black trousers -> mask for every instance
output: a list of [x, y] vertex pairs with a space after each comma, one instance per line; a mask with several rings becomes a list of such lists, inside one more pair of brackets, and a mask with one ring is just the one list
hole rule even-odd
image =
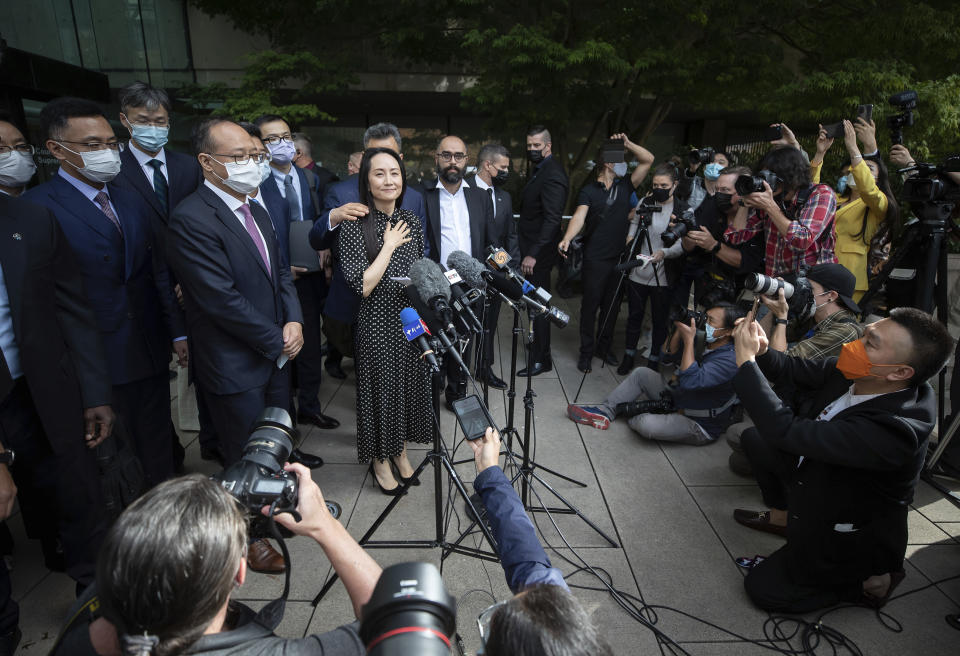
[[318, 398], [322, 377], [323, 364], [321, 350], [321, 334], [323, 301], [326, 296], [326, 281], [323, 271], [302, 276], [295, 281], [295, 285], [304, 318], [303, 333], [304, 342], [301, 351], [292, 363], [296, 370], [298, 412], [320, 414], [322, 407]]
[[845, 581], [832, 586], [812, 585], [791, 574], [788, 564], [789, 543], [772, 554], [749, 572], [744, 581], [745, 590], [755, 605], [764, 610], [783, 613], [805, 613], [835, 605], [841, 602], [856, 602], [862, 593], [862, 583], [858, 581]]
[[[549, 292], [551, 288], [551, 275], [556, 260], [557, 244], [553, 242], [544, 246], [541, 250], [532, 274], [527, 280], [534, 285], [540, 287]], [[545, 317], [538, 317], [534, 322], [534, 337], [531, 347], [532, 354], [531, 366], [536, 362], [547, 363], [551, 361], [550, 342], [550, 323]]]
[[151, 487], [173, 476], [174, 472], [173, 454], [170, 442], [169, 426], [171, 422], [169, 375], [165, 372], [134, 382], [113, 386], [114, 409], [127, 431], [132, 447], [143, 467], [146, 488]]
[[628, 302], [629, 312], [626, 330], [625, 349], [630, 350], [636, 349], [637, 345], [642, 334], [642, 328], [647, 300], [649, 299], [652, 317], [652, 333], [650, 355], [650, 360], [658, 360], [664, 342], [668, 333], [669, 301], [669, 288], [640, 284], [628, 279]]
[[265, 385], [234, 394], [220, 395], [207, 392], [207, 405], [218, 436], [220, 440], [220, 448], [228, 466], [239, 460], [254, 424], [266, 407], [288, 408], [290, 391], [289, 371], [286, 365], [283, 369], [273, 368], [271, 376]]
[[583, 295], [580, 320], [580, 357], [592, 357], [595, 352], [603, 356], [609, 352], [620, 305], [614, 299], [617, 289], [617, 284], [621, 274], [615, 270], [617, 258], [600, 260], [584, 259], [582, 270]]
[[741, 446], [751, 465], [762, 494], [764, 502], [767, 507], [782, 510], [788, 510], [788, 502], [786, 482], [797, 466], [798, 456], [787, 453], [778, 449], [760, 435], [755, 427], [750, 427], [741, 434]]
[[489, 305], [483, 318], [484, 333], [482, 342], [483, 346], [480, 356], [480, 364], [482, 369], [487, 369], [491, 368], [494, 362], [494, 356], [496, 347], [495, 343], [498, 323], [501, 306], [501, 301], [499, 297], [494, 297], [489, 299]]

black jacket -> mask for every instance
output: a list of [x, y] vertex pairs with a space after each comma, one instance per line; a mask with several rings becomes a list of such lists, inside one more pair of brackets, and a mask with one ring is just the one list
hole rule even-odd
[[[846, 409], [828, 421], [814, 420], [827, 405], [844, 394], [851, 384], [836, 368], [836, 357], [818, 361], [793, 358], [771, 350], [753, 362], [742, 365], [734, 379], [734, 388], [761, 435], [785, 453], [804, 457], [787, 484], [789, 513], [787, 547], [790, 567], [795, 578], [815, 584], [833, 584], [843, 580], [864, 580], [870, 576], [901, 569], [907, 542], [907, 514], [924, 460], [927, 442], [936, 418], [936, 402], [932, 388], [927, 383], [872, 399]], [[798, 415], [774, 394], [766, 378], [775, 384], [791, 380], [799, 392], [811, 392]], [[854, 531], [837, 530], [837, 525], [851, 524]]]
[[[517, 223], [513, 216], [513, 207], [511, 194], [501, 188], [494, 187], [495, 202], [493, 219], [486, 229], [489, 243], [507, 251], [511, 258], [510, 266], [518, 270], [520, 266], [520, 257], [517, 233]], [[479, 189], [475, 182], [475, 175], [464, 177], [471, 187]], [[482, 190], [485, 193], [490, 193]]]
[[[493, 220], [493, 207], [492, 202], [486, 192], [462, 182], [463, 190], [469, 216], [471, 239], [471, 256], [481, 261], [487, 256], [487, 245], [491, 242], [488, 236], [488, 229]], [[441, 238], [441, 223], [438, 180], [434, 179], [424, 184], [424, 204], [427, 216], [429, 241], [436, 246], [431, 250], [430, 258], [440, 262]]]
[[517, 228], [521, 256], [553, 258], [556, 254], [556, 245], [559, 240], [562, 217], [569, 186], [568, 178], [560, 162], [551, 156], [542, 161], [539, 167], [532, 169], [531, 176], [522, 192], [520, 215]]

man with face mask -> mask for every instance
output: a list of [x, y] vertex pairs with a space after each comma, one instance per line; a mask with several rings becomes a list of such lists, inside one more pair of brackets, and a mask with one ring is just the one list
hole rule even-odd
[[16, 197], [22, 194], [35, 173], [37, 168], [34, 159], [35, 148], [26, 141], [22, 132], [7, 115], [0, 114], [0, 192], [9, 196]]
[[[520, 215], [517, 228], [521, 255], [521, 272], [531, 284], [550, 290], [551, 273], [558, 256], [556, 244], [559, 240], [562, 217], [568, 191], [569, 182], [562, 163], [552, 156], [552, 138], [545, 126], [533, 126], [526, 135], [527, 157], [531, 166], [528, 180], [521, 197]], [[550, 325], [547, 319], [539, 316], [534, 322], [534, 338], [529, 369], [525, 368], [518, 372], [518, 376], [535, 376], [552, 370], [552, 361], [550, 351]]]
[[[887, 318], [865, 327], [863, 339], [844, 344], [839, 358], [816, 360], [789, 357], [770, 348], [764, 331], [750, 314], [734, 331], [737, 367], [733, 388], [757, 425], [743, 434], [743, 446], [755, 472], [768, 511], [735, 510], [734, 519], [746, 527], [787, 537], [787, 544], [751, 568], [743, 585], [756, 606], [772, 612], [803, 613], [845, 602], [881, 608], [904, 577], [903, 563], [907, 542], [907, 514], [927, 451], [927, 441], [936, 421], [937, 407], [934, 393], [927, 380], [941, 369], [952, 349], [952, 340], [944, 325], [928, 314], [912, 308], [896, 308]], [[795, 410], [783, 402], [770, 386], [785, 381], [796, 387]]]
[[52, 209], [79, 263], [78, 270], [95, 313], [108, 360], [115, 410], [143, 467], [146, 485], [152, 486], [173, 475], [174, 468], [170, 429], [171, 424], [168, 368], [172, 339], [187, 334], [163, 258], [159, 256], [158, 238], [135, 189], [114, 180], [121, 169], [119, 143], [102, 109], [88, 100], [61, 97], [48, 103], [40, 114], [48, 152], [61, 163], [58, 173], [51, 180], [28, 191], [22, 198]]
[[697, 172], [701, 165], [700, 157], [694, 158], [692, 154], [688, 160], [688, 166], [680, 177], [676, 193], [677, 198], [685, 201], [690, 209], [697, 209], [705, 199], [714, 195], [718, 178], [721, 170], [732, 165], [732, 160], [728, 154], [722, 151], [716, 151], [713, 155], [710, 162], [703, 167], [703, 177], [697, 176]]
[[[465, 141], [450, 134], [439, 142], [435, 155], [437, 178], [424, 183], [424, 203], [426, 210], [431, 242], [436, 246], [430, 256], [446, 268], [450, 253], [456, 251], [464, 252], [481, 261], [487, 256], [487, 246], [492, 242], [488, 237], [488, 229], [493, 221], [493, 201], [487, 193], [469, 185], [463, 178], [468, 159]], [[448, 408], [452, 408], [452, 401], [464, 397], [466, 389], [466, 376], [453, 358], [447, 358], [447, 384], [445, 394]], [[469, 362], [470, 348], [465, 351], [465, 362]]]

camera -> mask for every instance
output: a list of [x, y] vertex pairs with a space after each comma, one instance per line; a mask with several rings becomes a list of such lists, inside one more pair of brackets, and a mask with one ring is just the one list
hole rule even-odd
[[903, 144], [903, 127], [911, 127], [914, 123], [914, 119], [913, 110], [917, 108], [918, 94], [911, 89], [889, 96], [888, 102], [900, 109], [900, 113], [888, 117], [888, 126], [891, 131], [891, 141], [893, 145]]
[[951, 201], [960, 200], [957, 186], [944, 174], [960, 172], [960, 155], [953, 155], [946, 158], [942, 165], [918, 162], [912, 167], [900, 172], [916, 171], [915, 175], [905, 179], [903, 183], [903, 199], [909, 203], [926, 203], [946, 200]]
[[622, 403], [615, 405], [615, 415], [618, 417], [630, 418], [640, 414], [670, 414], [675, 413], [676, 409], [672, 395], [668, 389], [661, 392], [659, 399], [642, 400]]
[[761, 274], [751, 273], [746, 276], [745, 283], [745, 287], [755, 293], [773, 297], [777, 296], [780, 289], [784, 289], [784, 295], [786, 299], [790, 299], [794, 292], [794, 287], [789, 283], [782, 280]]
[[662, 206], [656, 204], [650, 196], [644, 196], [635, 209], [635, 214], [639, 222], [639, 226], [643, 228], [649, 228], [652, 223], [653, 214], [658, 213], [662, 211]]
[[661, 234], [661, 240], [664, 246], [668, 248], [672, 246], [690, 231], [698, 229], [698, 224], [693, 210], [686, 209], [676, 221], [676, 222]]
[[436, 567], [428, 563], [415, 562], [396, 564], [384, 569], [368, 601], [363, 607], [359, 634], [369, 656], [398, 656], [412, 654], [420, 656], [450, 656], [451, 639], [456, 629], [456, 601], [448, 592]]
[[706, 324], [707, 316], [705, 312], [701, 312], [681, 306], [675, 306], [671, 311], [669, 317], [670, 323], [679, 322], [688, 325], [691, 319], [693, 319], [697, 328], [701, 328]]
[[756, 293], [772, 297], [776, 297], [781, 287], [788, 304], [789, 316], [803, 320], [810, 318], [815, 311], [815, 301], [810, 283], [806, 276], [806, 267], [802, 266], [797, 273], [784, 276], [785, 280], [781, 280], [761, 274], [752, 273], [747, 275], [744, 283], [745, 287]]
[[780, 183], [779, 177], [771, 171], [765, 169], [760, 171], [757, 175], [739, 175], [735, 183], [735, 189], [737, 194], [742, 197], [750, 194], [764, 191], [764, 180], [770, 186], [771, 190], [775, 190], [776, 185]]
[[289, 512], [299, 521], [300, 517], [296, 509], [298, 498], [298, 480], [295, 474], [285, 471], [283, 466], [293, 448], [293, 425], [289, 414], [281, 408], [267, 406], [257, 421], [238, 461], [213, 478], [245, 508], [249, 511], [251, 518], [250, 535], [255, 538], [268, 536], [267, 519], [259, 512], [263, 506], [275, 506], [274, 513]]
[[715, 149], [711, 147], [704, 147], [702, 148], [693, 150], [688, 154], [688, 158], [691, 165], [698, 164], [706, 164], [712, 162], [715, 153]]

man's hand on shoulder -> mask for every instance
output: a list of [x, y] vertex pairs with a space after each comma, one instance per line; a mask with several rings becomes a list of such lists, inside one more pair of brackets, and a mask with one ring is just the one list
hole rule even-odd
[[334, 227], [343, 221], [348, 220], [356, 220], [368, 214], [370, 209], [364, 204], [357, 202], [351, 202], [339, 207], [332, 209], [329, 214], [330, 227]]

